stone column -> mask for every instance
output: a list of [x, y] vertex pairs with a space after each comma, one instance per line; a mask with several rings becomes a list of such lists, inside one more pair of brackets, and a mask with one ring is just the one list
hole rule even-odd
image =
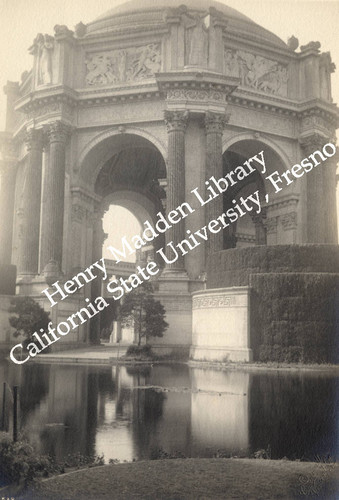
[[47, 130], [49, 141], [49, 151], [48, 160], [44, 170], [42, 202], [41, 233], [40, 268], [42, 272], [51, 260], [56, 262], [61, 272], [62, 258], [63, 236], [64, 202], [65, 178], [65, 150], [69, 127], [59, 121], [50, 124]]
[[[327, 203], [327, 199], [324, 199], [323, 179], [324, 179], [323, 169], [326, 168], [324, 163], [315, 167], [305, 176], [307, 185], [306, 190], [306, 225], [307, 243], [325, 243], [325, 228], [327, 224], [325, 220], [325, 212], [324, 207]], [[314, 134], [310, 136], [302, 138], [299, 140], [304, 157], [308, 156], [318, 149], [321, 151], [323, 146], [327, 141], [326, 138], [318, 134]]]
[[[165, 120], [168, 132], [168, 160], [166, 213], [168, 214], [170, 211], [175, 209], [185, 201], [185, 132], [189, 115], [188, 111], [165, 111]], [[185, 236], [185, 221], [183, 220], [166, 230], [166, 245], [171, 242], [175, 245], [183, 240]], [[184, 263], [184, 257], [179, 253], [178, 259], [172, 264], [166, 264], [166, 271], [185, 272]], [[166, 254], [171, 261], [173, 258], [173, 252], [166, 246]]]
[[336, 187], [336, 171], [338, 158], [337, 153], [332, 157], [327, 159], [325, 163], [322, 165], [323, 173], [323, 195], [324, 223], [324, 243], [337, 245], [338, 241], [337, 212]]
[[40, 211], [41, 199], [42, 154], [43, 146], [43, 133], [41, 129], [28, 129], [26, 140], [28, 155], [25, 171], [25, 176], [22, 200], [22, 210], [23, 214], [22, 233], [19, 244], [18, 255], [18, 272], [22, 275], [38, 275], [39, 245]]
[[[229, 118], [223, 114], [207, 112], [205, 117], [206, 137], [206, 182], [213, 176], [217, 180], [223, 176], [222, 140], [223, 130]], [[207, 225], [211, 220], [215, 219], [223, 213], [223, 196], [221, 195], [208, 203], [205, 208], [206, 220]], [[211, 253], [219, 251], [223, 249], [223, 231], [219, 231], [218, 233], [214, 234], [211, 233], [206, 243], [207, 255]]]
[[266, 209], [264, 208], [263, 208], [260, 214], [256, 214], [252, 216], [252, 220], [255, 226], [256, 245], [266, 245], [267, 243], [267, 237], [265, 221], [267, 217]]
[[[103, 230], [103, 213], [99, 207], [95, 207], [92, 220], [93, 222], [93, 234], [92, 257], [92, 263], [96, 262], [102, 258], [102, 248], [104, 241], [107, 236]], [[89, 337], [92, 344], [100, 344], [100, 335], [101, 331], [100, 322], [100, 314], [96, 314], [90, 321], [90, 333]], [[102, 274], [98, 272], [97, 278], [94, 279], [91, 284], [91, 301], [94, 301], [99, 296], [101, 296], [102, 278]]]
[[4, 265], [11, 264], [12, 248], [13, 225], [14, 209], [15, 189], [17, 165], [17, 161], [15, 157], [14, 147], [12, 141], [10, 139], [1, 144], [1, 150], [3, 155], [3, 159], [0, 163], [0, 212], [1, 216], [0, 233], [0, 265]]

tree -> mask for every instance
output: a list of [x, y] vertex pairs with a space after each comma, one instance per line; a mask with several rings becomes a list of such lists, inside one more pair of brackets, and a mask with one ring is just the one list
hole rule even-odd
[[153, 292], [153, 288], [150, 283], [144, 282], [125, 296], [120, 309], [120, 319], [123, 326], [133, 326], [138, 335], [138, 345], [140, 346], [142, 338], [145, 337], [147, 341], [149, 337], [162, 337], [164, 332], [169, 326], [165, 319], [165, 311], [164, 307], [159, 301], [154, 299]]
[[47, 330], [48, 324], [50, 321], [49, 315], [35, 300], [30, 297], [22, 297], [18, 296], [11, 299], [11, 304], [8, 311], [17, 315], [15, 316], [10, 316], [9, 321], [10, 325], [15, 329], [14, 336], [25, 335], [26, 338], [24, 342], [25, 345], [34, 340], [32, 336], [34, 332], [40, 333], [40, 329]]

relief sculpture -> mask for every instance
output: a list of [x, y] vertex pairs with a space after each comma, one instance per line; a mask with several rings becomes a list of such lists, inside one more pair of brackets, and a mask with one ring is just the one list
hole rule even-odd
[[255, 89], [263, 92], [287, 97], [287, 87], [288, 77], [287, 68], [279, 64], [275, 61], [243, 51], [225, 50], [225, 71], [228, 76], [237, 77], [241, 79], [241, 85]]
[[125, 83], [141, 80], [153, 77], [156, 72], [160, 71], [161, 65], [160, 44], [149, 44], [149, 45], [138, 47], [133, 47], [126, 49], [88, 55], [86, 61], [87, 72], [86, 79], [87, 85], [101, 85]]

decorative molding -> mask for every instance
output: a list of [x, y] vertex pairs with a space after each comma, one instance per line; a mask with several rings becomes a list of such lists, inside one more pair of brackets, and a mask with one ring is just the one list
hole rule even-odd
[[71, 131], [70, 127], [64, 123], [60, 121], [55, 121], [47, 126], [46, 128], [46, 132], [48, 136], [49, 140], [50, 143], [59, 142], [65, 143], [67, 140]]
[[315, 150], [320, 149], [322, 149], [325, 144], [328, 140], [328, 138], [318, 133], [314, 133], [311, 135], [309, 135], [302, 137], [299, 138], [299, 143], [301, 147], [305, 152], [307, 155], [312, 154]]
[[171, 89], [167, 91], [166, 97], [168, 101], [176, 100], [175, 101], [181, 100], [186, 101], [186, 100], [193, 101], [209, 101], [226, 102], [226, 94], [223, 92], [215, 90], [190, 89], [185, 88], [181, 88], [179, 89]]
[[256, 240], [256, 236], [254, 235], [247, 234], [243, 233], [239, 233], [237, 231], [235, 235], [237, 243], [240, 242], [244, 242], [248, 243], [255, 244]]
[[273, 210], [279, 210], [285, 207], [296, 207], [299, 201], [299, 195], [295, 194], [291, 195], [284, 195], [278, 198], [277, 198], [273, 201], [269, 202], [268, 207], [270, 211]]
[[27, 113], [27, 119], [36, 119], [44, 117], [47, 115], [54, 115], [56, 114], [67, 117], [68, 119], [72, 118], [73, 111], [72, 106], [64, 102], [56, 101], [51, 100], [51, 101], [44, 104], [33, 106]]
[[187, 111], [173, 111], [165, 110], [164, 115], [165, 121], [167, 128], [168, 132], [178, 131], [185, 132], [187, 125], [189, 116], [189, 112]]
[[280, 218], [277, 216], [273, 217], [271, 217], [266, 219], [265, 224], [267, 234], [273, 234], [277, 233], [278, 219]]
[[235, 302], [233, 297], [221, 295], [212, 295], [214, 296], [200, 297], [193, 297], [193, 301], [192, 306], [193, 309], [218, 308], [231, 307]]
[[283, 228], [286, 232], [286, 230], [296, 229], [297, 227], [297, 213], [295, 212], [289, 212], [291, 213], [287, 213], [280, 216], [280, 220]]
[[326, 113], [321, 113], [321, 110], [314, 108], [303, 113], [301, 119], [301, 134], [313, 131], [316, 129], [323, 133], [330, 138], [335, 137], [335, 132], [336, 124], [333, 120], [333, 117], [326, 115]]
[[78, 204], [73, 204], [71, 208], [71, 220], [75, 222], [82, 222], [86, 215], [86, 209], [82, 206]]
[[229, 121], [230, 117], [230, 113], [226, 114], [215, 113], [208, 111], [205, 115], [205, 122], [206, 132], [207, 134], [211, 133], [215, 133], [222, 134], [224, 129]]

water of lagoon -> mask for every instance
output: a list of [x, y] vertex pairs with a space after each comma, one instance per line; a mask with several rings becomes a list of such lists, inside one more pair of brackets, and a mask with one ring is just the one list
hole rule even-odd
[[[251, 456], [256, 450], [269, 448], [272, 458], [282, 458], [315, 460], [328, 457], [338, 458], [338, 408], [337, 377], [311, 372], [292, 373], [271, 371], [256, 373], [193, 368], [183, 365], [157, 365], [150, 367], [52, 365], [30, 364], [18, 368], [9, 362], [1, 362], [0, 367], [0, 381], [20, 386], [20, 429], [40, 453], [54, 455], [59, 461], [68, 454], [104, 455], [106, 463], [111, 459], [127, 460], [156, 458], [161, 450], [173, 455], [180, 453], [187, 457], [212, 457], [219, 453], [232, 456]], [[166, 389], [149, 388], [145, 386], [158, 386]]]

